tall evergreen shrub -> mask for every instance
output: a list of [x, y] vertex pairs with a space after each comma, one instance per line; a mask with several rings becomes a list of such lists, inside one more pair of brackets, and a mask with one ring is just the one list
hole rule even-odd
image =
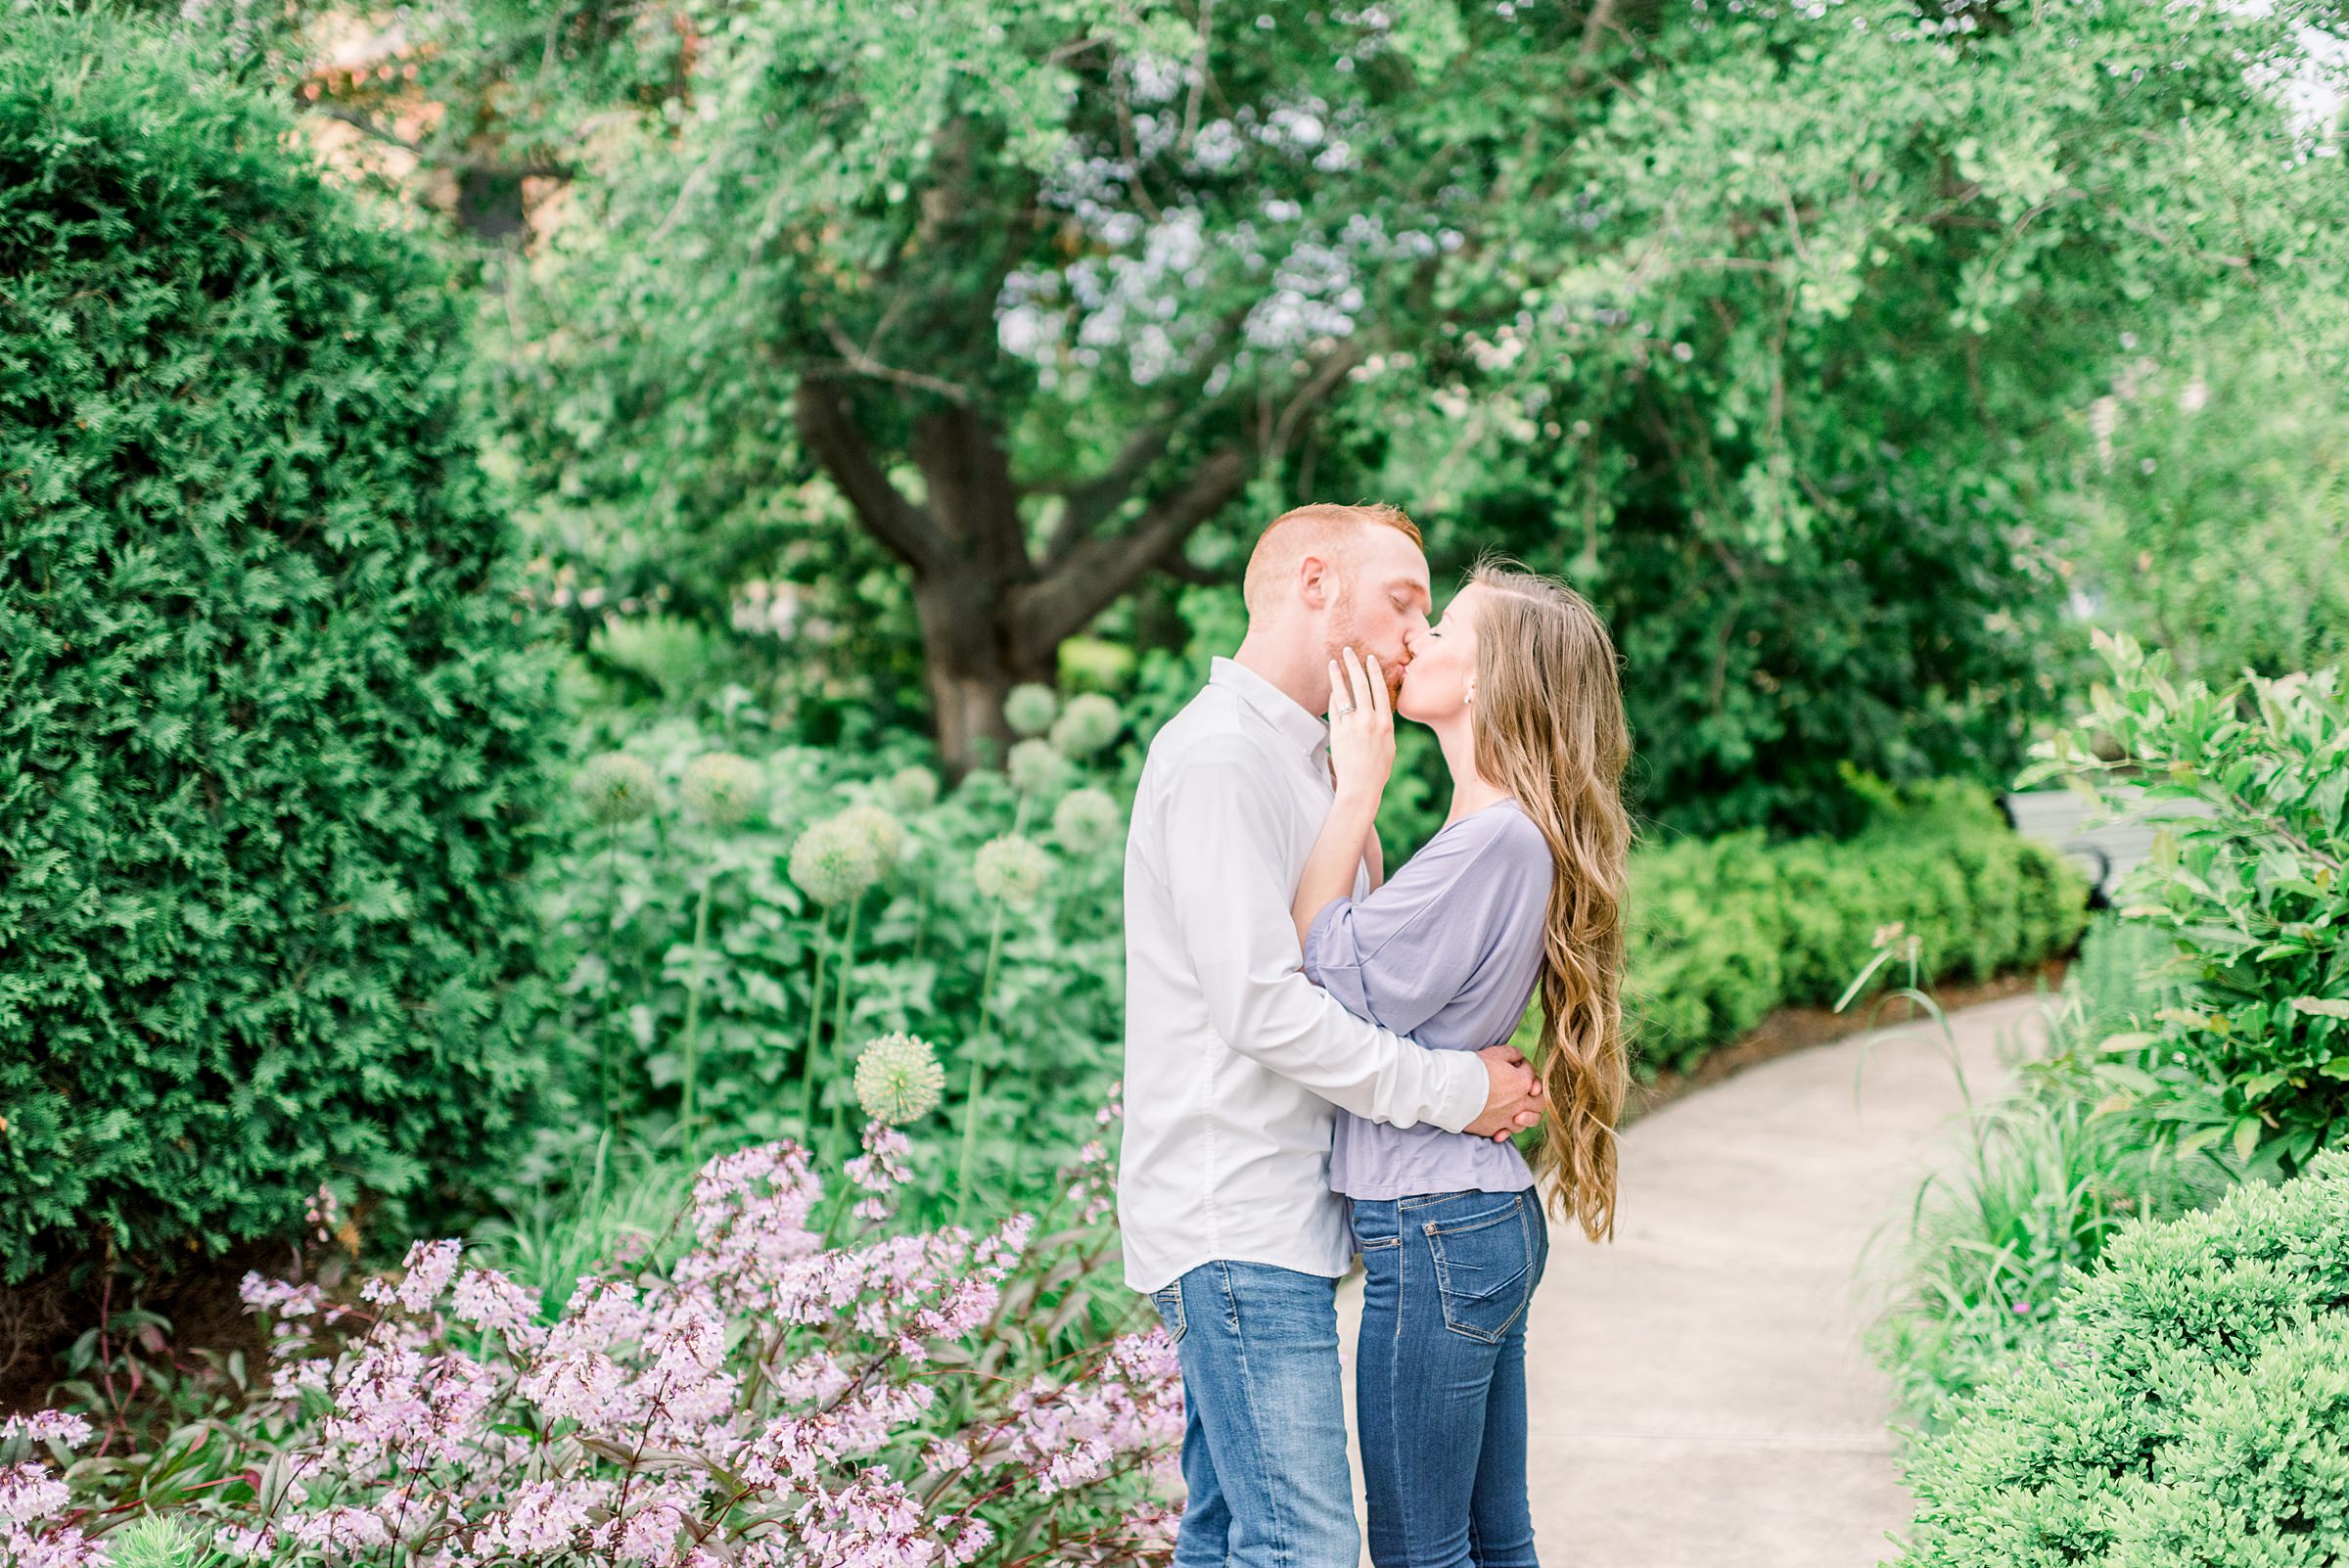
[[122, 23], [16, 11], [0, 29], [0, 1277], [10, 1282], [99, 1248], [179, 1257], [299, 1224], [305, 1196], [325, 1178], [406, 1204], [446, 1194], [497, 1155], [532, 1084], [537, 957], [524, 886], [541, 808], [552, 691], [514, 587], [508, 530], [486, 507], [458, 414], [459, 311], [443, 278], [412, 243], [373, 225], [310, 166], [285, 114]]

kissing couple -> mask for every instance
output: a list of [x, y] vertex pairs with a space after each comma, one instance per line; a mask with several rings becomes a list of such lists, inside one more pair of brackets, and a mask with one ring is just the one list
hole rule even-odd
[[[1360, 1551], [1347, 1454], [1334, 1286], [1359, 1252], [1366, 1274], [1356, 1379], [1371, 1556], [1379, 1568], [1535, 1568], [1527, 1488], [1526, 1314], [1549, 1250], [1544, 1203], [1595, 1240], [1611, 1235], [1616, 1180], [1614, 1127], [1628, 1083], [1619, 1001], [1629, 820], [1619, 795], [1629, 746], [1613, 646], [1593, 609], [1562, 582], [1488, 564], [1474, 570], [1436, 622], [1420, 530], [1397, 507], [1313, 504], [1277, 517], [1257, 541], [1245, 576], [1246, 638], [1151, 743], [1131, 816], [1124, 882], [1127, 942], [1126, 1116], [1118, 1201], [1128, 1285], [1150, 1296], [1177, 1349], [1186, 1406], [1177, 1568], [1357, 1568]], [[1451, 808], [1441, 831], [1389, 878], [1373, 820], [1393, 766], [1397, 715], [1434, 731], [1451, 776]], [[1538, 986], [1544, 1010], [1538, 1069], [1507, 1045]], [[1531, 1164], [1514, 1137], [1541, 1127]]]

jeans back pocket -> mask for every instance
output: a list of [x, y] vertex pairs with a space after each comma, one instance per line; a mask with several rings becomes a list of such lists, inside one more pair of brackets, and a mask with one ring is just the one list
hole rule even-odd
[[1498, 1206], [1450, 1222], [1430, 1222], [1423, 1226], [1433, 1258], [1438, 1291], [1447, 1326], [1452, 1331], [1487, 1343], [1496, 1343], [1514, 1326], [1530, 1300], [1535, 1281], [1533, 1244], [1524, 1193], [1503, 1198]]
[[1183, 1303], [1181, 1282], [1177, 1281], [1151, 1293], [1149, 1298], [1157, 1309], [1173, 1344], [1179, 1345], [1187, 1332], [1187, 1319]]

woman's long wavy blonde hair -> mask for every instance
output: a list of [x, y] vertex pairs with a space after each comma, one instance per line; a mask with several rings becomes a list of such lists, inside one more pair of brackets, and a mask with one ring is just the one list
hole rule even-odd
[[1549, 1186], [1552, 1212], [1575, 1217], [1590, 1240], [1612, 1238], [1617, 1188], [1616, 1125], [1629, 1084], [1620, 990], [1625, 961], [1624, 910], [1633, 827], [1619, 790], [1630, 751], [1615, 650], [1604, 623], [1585, 598], [1558, 581], [1491, 559], [1474, 568], [1468, 580], [1478, 587], [1476, 695], [1471, 714], [1476, 767], [1485, 779], [1512, 794], [1551, 847], [1555, 869], [1546, 914], [1541, 987], [1544, 1017], [1538, 1069], [1550, 1104], [1538, 1163]]

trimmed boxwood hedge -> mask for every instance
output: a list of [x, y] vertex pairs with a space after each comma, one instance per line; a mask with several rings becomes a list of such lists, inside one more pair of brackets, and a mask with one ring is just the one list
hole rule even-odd
[[2323, 1568], [2349, 1560], [2349, 1153], [2329, 1152], [2282, 1187], [2241, 1187], [2216, 1209], [2164, 1223], [2134, 1223], [2105, 1245], [2100, 1268], [2064, 1294], [2045, 1352], [2011, 1360], [1973, 1394], [1946, 1405], [1947, 1429], [1911, 1449], [1909, 1481], [1919, 1500], [1906, 1568], [2051, 1568], [2091, 1562], [2122, 1568]]
[[2087, 884], [2062, 857], [2013, 832], [1981, 787], [1951, 781], [1927, 783], [1897, 793], [1863, 778], [1874, 811], [1869, 826], [1851, 840], [1806, 839], [1772, 844], [1759, 831], [1643, 848], [1634, 854], [1626, 993], [1643, 1070], [1685, 1069], [1749, 1031], [1775, 1007], [1830, 1004], [1873, 955], [1878, 931], [1896, 924], [1920, 943], [1921, 980], [1977, 980], [2061, 954], [2074, 945], [2086, 921]]
[[128, 22], [17, 9], [0, 31], [0, 1276], [9, 1281], [99, 1250], [178, 1257], [294, 1228], [320, 1180], [407, 1203], [438, 1201], [499, 1156], [540, 1073], [530, 1041], [543, 989], [526, 877], [547, 797], [554, 688], [516, 589], [508, 527], [487, 508], [459, 413], [457, 299], [416, 244], [370, 222], [302, 157], [285, 111], [218, 80]]

